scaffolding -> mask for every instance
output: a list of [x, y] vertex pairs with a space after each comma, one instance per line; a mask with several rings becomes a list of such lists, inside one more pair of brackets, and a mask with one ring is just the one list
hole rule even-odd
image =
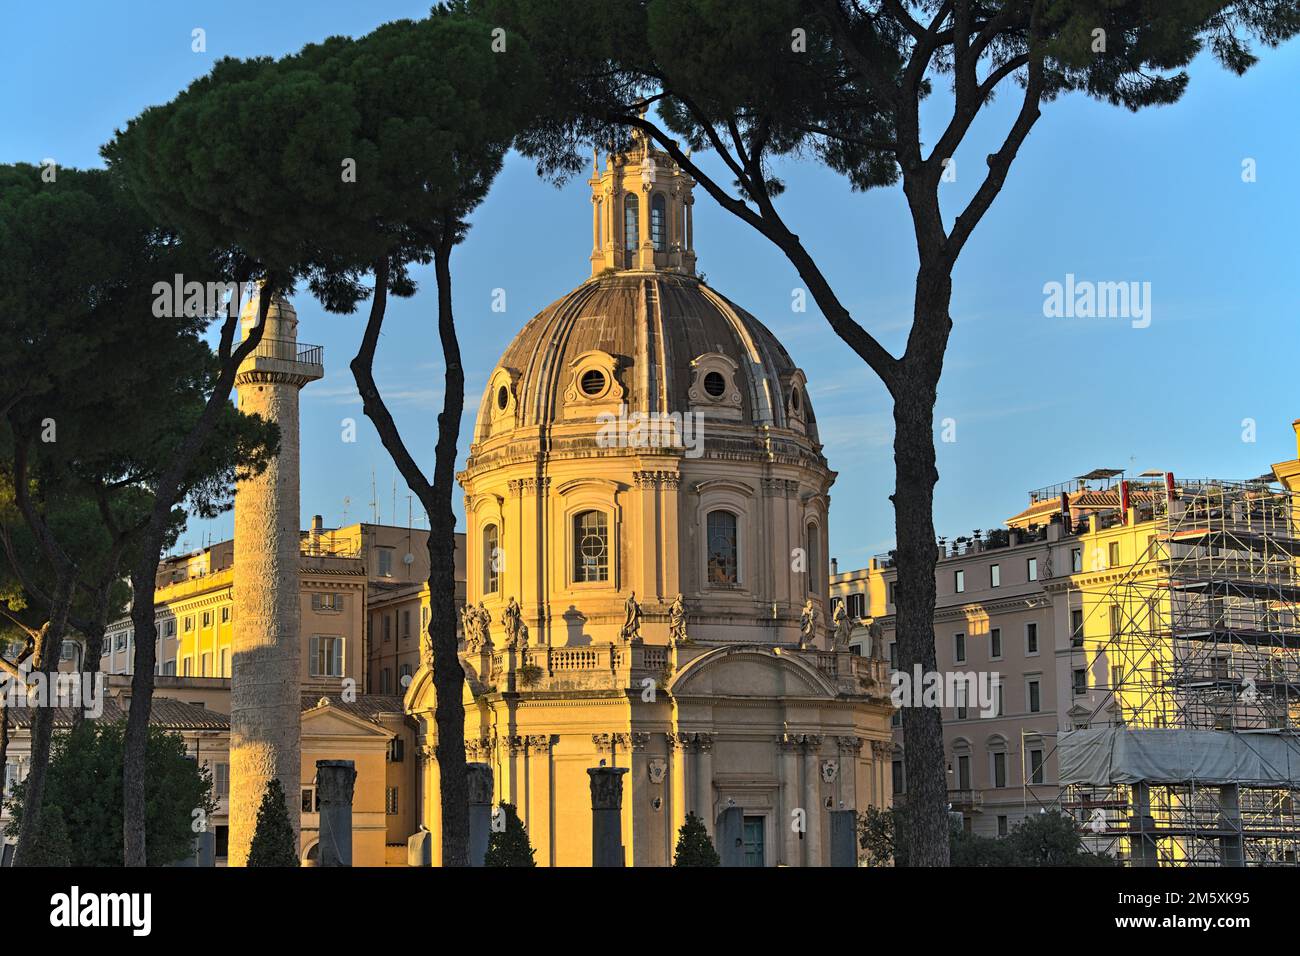
[[1167, 475], [1163, 494], [1151, 494], [1144, 519], [1150, 531], [1145, 550], [1127, 565], [1083, 578], [1097, 582], [1072, 589], [1070, 604], [1081, 612], [1071, 640], [1071, 677], [1076, 698], [1085, 687], [1094, 702], [1072, 724], [1084, 734], [1063, 733], [1057, 745], [1115, 746], [1094, 764], [1106, 770], [1089, 774], [1062, 770], [1060, 808], [1074, 816], [1090, 847], [1132, 865], [1297, 865], [1300, 837], [1296, 800], [1300, 786], [1300, 580], [1300, 498], [1264, 479], [1242, 482], [1207, 480], [1176, 484]]

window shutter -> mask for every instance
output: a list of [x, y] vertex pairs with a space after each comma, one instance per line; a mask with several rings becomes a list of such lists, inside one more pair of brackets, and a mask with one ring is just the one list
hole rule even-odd
[[309, 670], [310, 676], [319, 676], [318, 671], [318, 661], [319, 637], [311, 637]]
[[318, 592], [312, 592], [312, 609], [316, 611], [320, 610], [322, 606], [322, 595]]
[[339, 592], [334, 598], [334, 605], [336, 610], [342, 612], [344, 608], [345, 600], [345, 596]]
[[334, 665], [333, 676], [343, 677], [343, 652], [344, 638], [337, 638], [334, 642]]

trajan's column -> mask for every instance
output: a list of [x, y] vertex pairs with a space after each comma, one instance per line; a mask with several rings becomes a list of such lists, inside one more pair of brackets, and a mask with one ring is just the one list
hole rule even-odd
[[[300, 523], [299, 390], [323, 375], [321, 348], [298, 345], [296, 311], [286, 299], [277, 296], [269, 308], [263, 340], [239, 370], [236, 380], [239, 409], [277, 422], [280, 429], [280, 451], [261, 475], [238, 483], [235, 498], [235, 532], [230, 757], [229, 864], [237, 867], [246, 863], [263, 794], [271, 778], [280, 779], [297, 842], [300, 781], [300, 660], [301, 654], [299, 584]], [[258, 295], [253, 295], [241, 314], [241, 327], [245, 337], [257, 321]]]

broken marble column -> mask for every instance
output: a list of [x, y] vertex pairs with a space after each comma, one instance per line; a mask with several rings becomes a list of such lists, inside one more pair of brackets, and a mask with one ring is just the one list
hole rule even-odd
[[597, 867], [621, 867], [625, 865], [625, 856], [621, 836], [622, 777], [628, 772], [628, 768], [606, 767], [588, 768], [592, 803], [592, 866]]
[[356, 775], [354, 760], [317, 760], [316, 765], [316, 792], [320, 803], [319, 820], [319, 867], [350, 867], [352, 863], [352, 808]]
[[469, 829], [469, 866], [474, 867], [483, 867], [491, 829], [493, 789], [492, 767], [486, 763], [468, 763], [467, 767], [468, 779]]

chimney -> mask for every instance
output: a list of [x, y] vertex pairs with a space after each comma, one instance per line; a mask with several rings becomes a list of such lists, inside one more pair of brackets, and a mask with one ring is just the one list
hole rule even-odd
[[319, 533], [323, 531], [323, 516], [318, 514], [312, 517], [311, 528], [312, 532]]
[[838, 574], [838, 563], [837, 558], [832, 557], [830, 561], [830, 574], [834, 575]]

